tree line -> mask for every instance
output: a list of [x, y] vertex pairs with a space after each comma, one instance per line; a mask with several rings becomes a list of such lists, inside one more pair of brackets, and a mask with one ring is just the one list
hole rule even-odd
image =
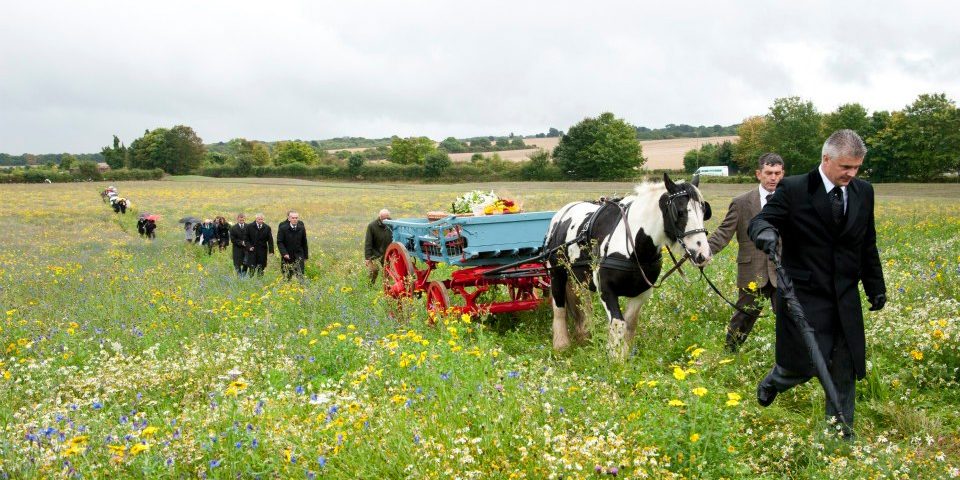
[[702, 165], [727, 165], [733, 171], [753, 172], [757, 158], [765, 152], [775, 152], [783, 157], [788, 175], [812, 170], [820, 161], [822, 144], [833, 131], [845, 128], [857, 131], [867, 144], [868, 152], [861, 173], [873, 181], [910, 181], [927, 182], [942, 178], [944, 174], [960, 175], [960, 111], [955, 102], [942, 93], [919, 95], [915, 101], [898, 111], [875, 111], [869, 114], [866, 108], [858, 103], [845, 104], [828, 113], [820, 113], [811, 102], [795, 97], [777, 98], [766, 115], [747, 118], [737, 127], [738, 143], [725, 142], [719, 145], [704, 145], [700, 149], [688, 151], [684, 157], [684, 169], [690, 173]]

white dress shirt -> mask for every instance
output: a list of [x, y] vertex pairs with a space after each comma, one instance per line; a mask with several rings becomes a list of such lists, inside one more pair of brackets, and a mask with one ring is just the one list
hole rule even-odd
[[[836, 185], [832, 183], [824, 173], [822, 169], [822, 164], [818, 167], [818, 171], [821, 177], [826, 191], [829, 195], [830, 192]], [[848, 196], [847, 191], [847, 186], [840, 186], [843, 195], [844, 213], [846, 215], [847, 208]]]

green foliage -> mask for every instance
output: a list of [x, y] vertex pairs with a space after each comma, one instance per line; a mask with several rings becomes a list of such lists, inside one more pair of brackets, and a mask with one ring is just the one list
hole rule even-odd
[[190, 126], [179, 125], [169, 129], [159, 128], [147, 132], [130, 144], [130, 163], [132, 167], [142, 169], [150, 169], [159, 168], [170, 174], [186, 174], [195, 171], [203, 162], [206, 150], [201, 140]]
[[545, 181], [562, 179], [561, 170], [550, 162], [550, 153], [543, 149], [538, 149], [528, 156], [530, 160], [521, 167], [521, 175], [523, 179], [528, 180]]
[[266, 145], [260, 142], [256, 142], [252, 144], [251, 159], [254, 166], [263, 166], [270, 165], [272, 162], [270, 152]]
[[275, 150], [276, 155], [274, 161], [275, 165], [280, 166], [297, 163], [304, 165], [313, 165], [319, 162], [319, 156], [314, 148], [305, 142], [299, 141], [290, 141], [286, 142], [281, 142], [276, 145]]
[[89, 161], [80, 161], [78, 164], [76, 177], [85, 180], [100, 180], [102, 176], [95, 162]]
[[112, 147], [108, 146], [102, 147], [101, 154], [105, 162], [113, 169], [118, 169], [125, 168], [130, 163], [128, 149], [120, 141], [118, 137], [114, 134]]
[[224, 165], [230, 163], [235, 159], [229, 155], [224, 153], [218, 152], [212, 152], [208, 151], [205, 155], [204, 164], [207, 165]]
[[870, 154], [870, 163], [865, 166], [871, 178], [882, 180], [903, 180], [907, 179], [924, 182], [940, 177], [944, 172], [960, 172], [960, 112], [953, 101], [948, 99], [944, 94], [924, 94], [901, 112], [894, 112], [885, 122], [885, 127], [868, 139]]
[[62, 170], [68, 171], [76, 166], [79, 160], [73, 155], [66, 153], [62, 155], [59, 167]]
[[394, 136], [391, 143], [389, 158], [391, 162], [403, 165], [415, 164], [422, 165], [427, 154], [436, 150], [433, 141], [426, 137], [410, 137], [405, 139]]
[[810, 171], [820, 163], [820, 151], [825, 137], [821, 137], [821, 117], [811, 101], [804, 102], [798, 97], [777, 98], [767, 116], [763, 139], [763, 144], [767, 147], [767, 151], [778, 153], [784, 160], [787, 175]]
[[636, 127], [637, 138], [641, 140], [654, 140], [680, 138], [698, 138], [718, 136], [728, 136], [737, 135], [738, 125], [723, 126], [719, 125], [694, 127], [689, 125], [681, 124], [680, 125], [668, 124], [664, 128], [656, 129], [650, 129], [646, 127]]
[[507, 138], [501, 137], [496, 139], [495, 144], [499, 149], [505, 149], [509, 147], [510, 147], [510, 140]]
[[612, 113], [606, 112], [595, 118], [587, 118], [569, 129], [569, 133], [563, 136], [553, 153], [556, 164], [569, 178], [582, 179], [620, 179], [631, 178], [637, 174], [636, 169], [643, 165], [645, 160], [642, 156], [640, 146], [636, 139], [634, 127], [621, 119], [616, 118]]
[[348, 162], [348, 168], [350, 172], [353, 176], [359, 175], [361, 169], [365, 163], [365, 159], [363, 155], [358, 153], [354, 153], [349, 157]]
[[461, 152], [465, 150], [465, 145], [454, 137], [448, 137], [439, 144], [439, 148], [440, 148], [450, 153], [457, 153]]
[[436, 150], [427, 154], [424, 160], [424, 172], [425, 176], [434, 178], [438, 177], [447, 169], [451, 166], [451, 161], [449, 155], [446, 151]]
[[493, 146], [489, 138], [483, 137], [478, 137], [470, 140], [470, 147], [473, 149], [489, 149]]
[[867, 111], [864, 107], [857, 103], [843, 104], [834, 112], [823, 115], [821, 122], [821, 130], [820, 137], [824, 141], [834, 132], [841, 129], [851, 129], [858, 133], [862, 138], [866, 138], [874, 133], [871, 128], [872, 124], [867, 115]]
[[478, 152], [473, 154], [470, 159], [471, 163], [483, 162], [484, 158], [485, 158], [483, 154]]

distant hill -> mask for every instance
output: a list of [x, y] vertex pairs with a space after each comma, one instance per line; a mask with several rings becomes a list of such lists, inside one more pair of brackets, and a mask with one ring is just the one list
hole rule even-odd
[[637, 138], [640, 140], [659, 140], [681, 138], [697, 138], [727, 136], [733, 136], [737, 135], [738, 124], [727, 126], [716, 125], [710, 126], [698, 126], [696, 127], [684, 124], [677, 125], [669, 124], [664, 127], [657, 129], [650, 129], [646, 127], [637, 127]]

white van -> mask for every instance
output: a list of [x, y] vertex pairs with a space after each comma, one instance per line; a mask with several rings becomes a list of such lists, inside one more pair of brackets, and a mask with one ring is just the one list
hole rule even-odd
[[728, 166], [702, 166], [697, 169], [695, 173], [704, 176], [729, 176], [729, 170]]

